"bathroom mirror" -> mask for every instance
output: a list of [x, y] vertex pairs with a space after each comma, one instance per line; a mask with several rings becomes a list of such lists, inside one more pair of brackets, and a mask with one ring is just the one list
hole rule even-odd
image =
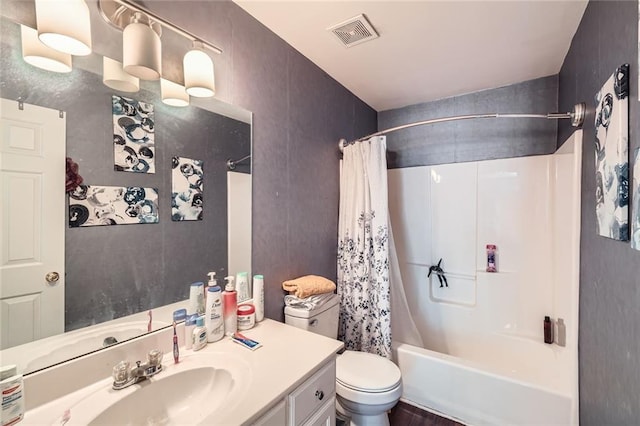
[[[58, 74], [30, 66], [22, 60], [20, 26], [2, 12], [0, 49], [1, 60], [0, 71], [1, 97], [64, 112], [66, 123], [66, 155], [78, 164], [83, 185], [126, 188], [137, 187], [157, 189], [158, 223], [122, 224], [110, 226], [70, 226], [69, 203], [75, 201], [65, 196], [65, 223], [59, 223], [64, 228], [65, 272], [60, 281], [64, 288], [64, 331], [74, 339], [38, 336], [37, 331], [14, 344], [7, 343], [0, 354], [3, 364], [21, 350], [38, 359], [29, 366], [23, 365], [22, 374], [101, 348], [109, 337], [119, 341], [171, 324], [171, 311], [188, 297], [190, 282], [207, 281], [207, 272], [216, 271], [219, 284], [225, 275], [251, 271], [251, 113], [215, 99], [193, 101], [189, 107], [177, 108], [161, 103], [159, 82], [142, 82], [138, 93], [117, 92], [102, 83], [102, 56], [95, 52], [87, 57], [73, 57], [73, 72]], [[114, 120], [112, 115], [113, 95], [134, 99], [154, 106], [155, 174], [114, 170]], [[172, 165], [174, 158], [203, 161], [203, 203], [201, 220], [176, 220], [172, 212]], [[95, 340], [79, 353], [75, 350], [88, 335]], [[94, 19], [97, 12], [92, 8], [92, 26], [108, 25]], [[6, 303], [5, 294], [0, 293], [0, 303]], [[30, 344], [30, 337], [44, 339]], [[233, 171], [227, 164], [233, 160]]]

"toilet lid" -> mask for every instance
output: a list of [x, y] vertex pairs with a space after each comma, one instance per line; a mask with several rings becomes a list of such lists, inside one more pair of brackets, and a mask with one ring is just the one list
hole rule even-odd
[[390, 390], [398, 386], [401, 379], [401, 373], [398, 367], [391, 361], [381, 356], [362, 352], [350, 351], [346, 351], [337, 357], [336, 368], [336, 380], [343, 385], [353, 389], [360, 390], [367, 392], [382, 392]]

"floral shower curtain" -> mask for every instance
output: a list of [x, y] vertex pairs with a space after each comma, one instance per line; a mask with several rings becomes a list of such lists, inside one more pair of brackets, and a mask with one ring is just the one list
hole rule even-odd
[[389, 229], [386, 158], [386, 137], [381, 136], [350, 145], [344, 148], [340, 180], [340, 202], [338, 240], [338, 293], [340, 300], [339, 338], [344, 342], [347, 349], [372, 353], [391, 358], [391, 310], [389, 272]]

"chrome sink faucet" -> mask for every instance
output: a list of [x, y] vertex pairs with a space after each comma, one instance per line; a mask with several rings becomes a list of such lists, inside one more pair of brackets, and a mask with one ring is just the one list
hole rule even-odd
[[147, 360], [144, 364], [140, 361], [136, 361], [136, 365], [131, 368], [129, 361], [120, 361], [113, 369], [112, 375], [113, 379], [112, 389], [119, 390], [140, 382], [157, 374], [162, 371], [162, 366], [161, 362], [163, 355], [162, 351], [155, 349], [149, 352], [147, 356]]

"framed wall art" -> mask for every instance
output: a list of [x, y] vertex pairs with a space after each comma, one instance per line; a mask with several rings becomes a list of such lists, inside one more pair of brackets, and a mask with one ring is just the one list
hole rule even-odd
[[155, 173], [154, 108], [152, 104], [120, 96], [112, 95], [113, 134], [114, 156], [114, 170], [141, 173]]
[[69, 193], [69, 227], [82, 227], [127, 224], [140, 224], [155, 223], [159, 222], [158, 211], [158, 190], [154, 188], [101, 186], [95, 185], [79, 185], [75, 190]]
[[187, 221], [202, 220], [203, 214], [203, 161], [175, 156], [172, 159], [172, 221]]
[[629, 200], [628, 116], [629, 80], [629, 64], [619, 66], [596, 94], [595, 129], [596, 203], [597, 231], [599, 235], [617, 240], [625, 241], [629, 240], [628, 206]]

